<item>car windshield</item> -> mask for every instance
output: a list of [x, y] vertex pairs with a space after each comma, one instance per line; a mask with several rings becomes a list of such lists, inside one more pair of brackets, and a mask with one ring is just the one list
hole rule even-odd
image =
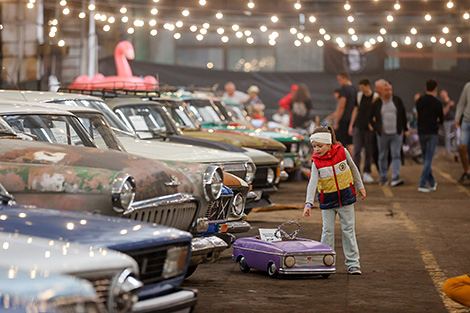
[[212, 105], [209, 100], [190, 100], [187, 102], [189, 106], [189, 110], [196, 116], [200, 123], [206, 124], [209, 123], [224, 123], [219, 115]]
[[126, 132], [132, 132], [114, 113], [106, 104], [106, 103], [100, 100], [76, 99], [68, 99], [64, 100], [53, 101], [54, 103], [58, 103], [72, 106], [92, 108], [97, 110], [101, 112], [104, 116], [110, 127], [122, 130]]
[[168, 112], [165, 107], [149, 104], [144, 105], [129, 105], [118, 107], [114, 109], [115, 113], [123, 120], [125, 124], [136, 132], [141, 139], [160, 138], [165, 135], [169, 134], [173, 134], [179, 130], [173, 123], [172, 119], [169, 117]]
[[20, 114], [16, 115], [1, 115], [16, 132], [29, 134], [34, 136], [40, 141], [52, 143], [71, 145], [82, 146], [96, 147], [91, 138], [80, 123], [77, 118], [73, 116], [63, 115], [33, 114]]
[[228, 109], [236, 119], [242, 120], [246, 120], [246, 114], [240, 107], [233, 105], [226, 105], [226, 109]]
[[112, 149], [126, 152], [123, 146], [119, 140], [102, 115], [98, 113], [74, 112], [77, 117], [93, 139], [98, 147], [104, 149]]
[[172, 105], [169, 102], [170, 106], [171, 116], [176, 123], [179, 128], [188, 130], [189, 129], [199, 129], [199, 124], [197, 120], [198, 119], [194, 117], [194, 114], [192, 114], [185, 108], [183, 104], [179, 105]]

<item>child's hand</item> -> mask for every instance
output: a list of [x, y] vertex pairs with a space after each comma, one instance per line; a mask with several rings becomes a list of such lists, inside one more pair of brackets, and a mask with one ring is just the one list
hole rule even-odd
[[363, 188], [359, 190], [359, 192], [361, 195], [361, 200], [364, 200], [366, 197], [366, 192], [365, 188]]
[[309, 217], [311, 214], [311, 206], [306, 205], [304, 208], [304, 210], [302, 216], [307, 217]]

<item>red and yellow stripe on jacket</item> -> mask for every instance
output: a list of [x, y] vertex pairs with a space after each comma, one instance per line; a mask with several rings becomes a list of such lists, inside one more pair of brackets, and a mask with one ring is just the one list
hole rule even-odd
[[354, 187], [354, 182], [351, 170], [347, 162], [345, 150], [341, 145], [337, 144], [332, 146], [332, 149], [323, 156], [318, 156], [315, 152], [313, 155], [312, 160], [318, 170], [318, 198], [321, 209], [327, 209], [344, 206], [356, 202], [356, 195]]

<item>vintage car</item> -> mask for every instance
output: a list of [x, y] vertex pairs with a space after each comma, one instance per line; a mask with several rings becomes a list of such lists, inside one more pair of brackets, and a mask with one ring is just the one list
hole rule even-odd
[[[286, 150], [283, 157], [283, 165], [285, 170], [289, 173], [295, 172], [300, 163], [300, 157], [299, 153], [300, 146], [305, 143], [303, 136], [297, 133], [292, 133], [282, 130], [268, 130], [266, 129], [242, 126], [229, 120], [220, 108], [223, 104], [219, 99], [206, 97], [196, 94], [187, 95], [183, 93], [176, 93], [177, 95], [187, 103], [189, 110], [197, 117], [203, 128], [213, 130], [214, 132], [229, 133], [242, 133], [261, 137], [272, 138], [286, 146]], [[175, 93], [168, 93], [167, 96], [175, 96]]]
[[[50, 242], [77, 243], [91, 247], [96, 250], [111, 249], [124, 253], [133, 258], [139, 266], [139, 271], [134, 274], [143, 282], [143, 287], [138, 294], [139, 300], [133, 307], [133, 311], [159, 311], [177, 308], [181, 309], [194, 307], [197, 298], [192, 290], [180, 288], [189, 263], [189, 252], [191, 248], [191, 235], [183, 231], [159, 225], [133, 221], [128, 219], [106, 217], [94, 214], [39, 208], [31, 205], [25, 206], [18, 205], [13, 201], [13, 197], [0, 185], [0, 231], [8, 233], [45, 238]], [[103, 299], [108, 297], [104, 294], [110, 290], [100, 290], [100, 294]], [[96, 287], [103, 288], [102, 284]]]
[[72, 275], [87, 280], [93, 284], [98, 295], [106, 305], [109, 312], [128, 312], [137, 300], [137, 294], [143, 284], [135, 277], [138, 273], [138, 266], [135, 260], [124, 254], [106, 249], [101, 249], [75, 243], [56, 241], [38, 237], [21, 235], [13, 233], [0, 232], [0, 243], [2, 247], [2, 256], [0, 260], [0, 267], [9, 269], [8, 276], [14, 278], [16, 270], [29, 272], [33, 275], [42, 275], [47, 273]]
[[[276, 230], [269, 236], [264, 236], [250, 237], [241, 238], [237, 239], [233, 245], [233, 260], [238, 262], [241, 271], [245, 273], [249, 272], [251, 268], [267, 272], [269, 276], [274, 277], [278, 275], [305, 275], [309, 274], [320, 275], [324, 278], [328, 278], [332, 274], [336, 272], [335, 265], [335, 261], [336, 255], [334, 250], [326, 245], [314, 240], [300, 238], [296, 238], [296, 232], [290, 235], [284, 232], [283, 235], [279, 235]], [[282, 229], [282, 223], [278, 230]]]
[[30, 271], [14, 270], [10, 267], [0, 267], [0, 312], [6, 312], [27, 313], [31, 312], [54, 313], [68, 312], [73, 313], [87, 312], [92, 313], [105, 313], [106, 311], [90, 281], [67, 275], [57, 275], [36, 271]]
[[[44, 121], [53, 117], [56, 121], [60, 119], [64, 120], [69, 113], [61, 111], [65, 110], [75, 113], [100, 148], [126, 151], [122, 144], [99, 111], [90, 108], [70, 106], [52, 103], [34, 103], [15, 101], [11, 102], [3, 101], [0, 105], [0, 115], [18, 132], [24, 132], [35, 135], [39, 140], [54, 143], [71, 144], [65, 140], [59, 142], [53, 139], [62, 138], [58, 136], [43, 136], [48, 132], [58, 132], [57, 127], [50, 127]], [[178, 170], [192, 181], [194, 190], [194, 195], [199, 196], [202, 212], [206, 212], [205, 216], [211, 216], [215, 211], [220, 218], [216, 220], [209, 219], [209, 223], [215, 223], [224, 227], [231, 232], [241, 232], [249, 230], [249, 224], [245, 221], [240, 221], [243, 216], [245, 201], [249, 188], [245, 182], [227, 173], [223, 173], [224, 180], [235, 193], [230, 193], [230, 197], [224, 196], [224, 203], [228, 201], [229, 205], [222, 206], [218, 199], [209, 199], [208, 190], [202, 188], [204, 178], [202, 174], [213, 165], [183, 162], [179, 162], [174, 153], [172, 159], [159, 160]], [[174, 145], [177, 149], [184, 149], [184, 152], [191, 152], [194, 147], [161, 143], [159, 154], [168, 153]], [[80, 135], [83, 129], [71, 121], [75, 120], [69, 117], [65, 122], [70, 129], [76, 129], [76, 133]], [[141, 148], [138, 154], [145, 157], [149, 156], [147, 142], [136, 146]], [[236, 169], [237, 163], [226, 163], [226, 167], [233, 171]], [[215, 150], [203, 149], [206, 155], [214, 154]], [[130, 144], [136, 145], [132, 137], [125, 136], [124, 141], [131, 139]], [[33, 128], [24, 126], [29, 126], [34, 120], [38, 124]], [[242, 170], [252, 165], [241, 163]], [[184, 155], [179, 159], [185, 159], [192, 160], [190, 156]], [[84, 140], [84, 145], [94, 147]]]
[[[15, 197], [20, 204], [30, 204], [65, 210], [85, 210], [89, 212], [129, 218], [138, 221], [163, 224], [191, 232], [195, 236], [208, 230], [207, 212], [201, 212], [201, 200], [196, 196], [194, 187], [187, 176], [167, 164], [117, 151], [107, 150], [77, 146], [71, 146], [32, 141], [17, 140], [14, 131], [0, 118], [0, 180]], [[194, 237], [191, 257], [192, 267], [202, 262], [213, 262], [219, 251], [228, 248], [232, 237], [224, 234], [216, 234], [211, 236]], [[206, 196], [215, 201], [219, 198], [222, 190], [222, 173], [220, 168], [212, 166], [206, 169], [202, 188], [207, 191]], [[187, 170], [197, 170], [200, 166], [190, 164]], [[71, 114], [68, 118], [77, 118]], [[82, 135], [81, 143], [85, 140]]]

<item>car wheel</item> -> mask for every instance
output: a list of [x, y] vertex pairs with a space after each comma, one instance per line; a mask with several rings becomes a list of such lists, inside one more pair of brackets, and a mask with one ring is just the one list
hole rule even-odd
[[324, 279], [325, 279], [329, 278], [330, 274], [323, 274], [320, 276]]
[[239, 263], [239, 266], [240, 270], [244, 273], [248, 273], [250, 271], [250, 267], [248, 266], [245, 258], [243, 257], [241, 257], [238, 263]]
[[270, 263], [268, 266], [268, 275], [272, 277], [272, 278], [277, 277], [278, 274], [276, 266], [274, 263]]
[[185, 278], [187, 278], [191, 276], [196, 270], [197, 269], [197, 265], [193, 266], [189, 266], [186, 273]]

